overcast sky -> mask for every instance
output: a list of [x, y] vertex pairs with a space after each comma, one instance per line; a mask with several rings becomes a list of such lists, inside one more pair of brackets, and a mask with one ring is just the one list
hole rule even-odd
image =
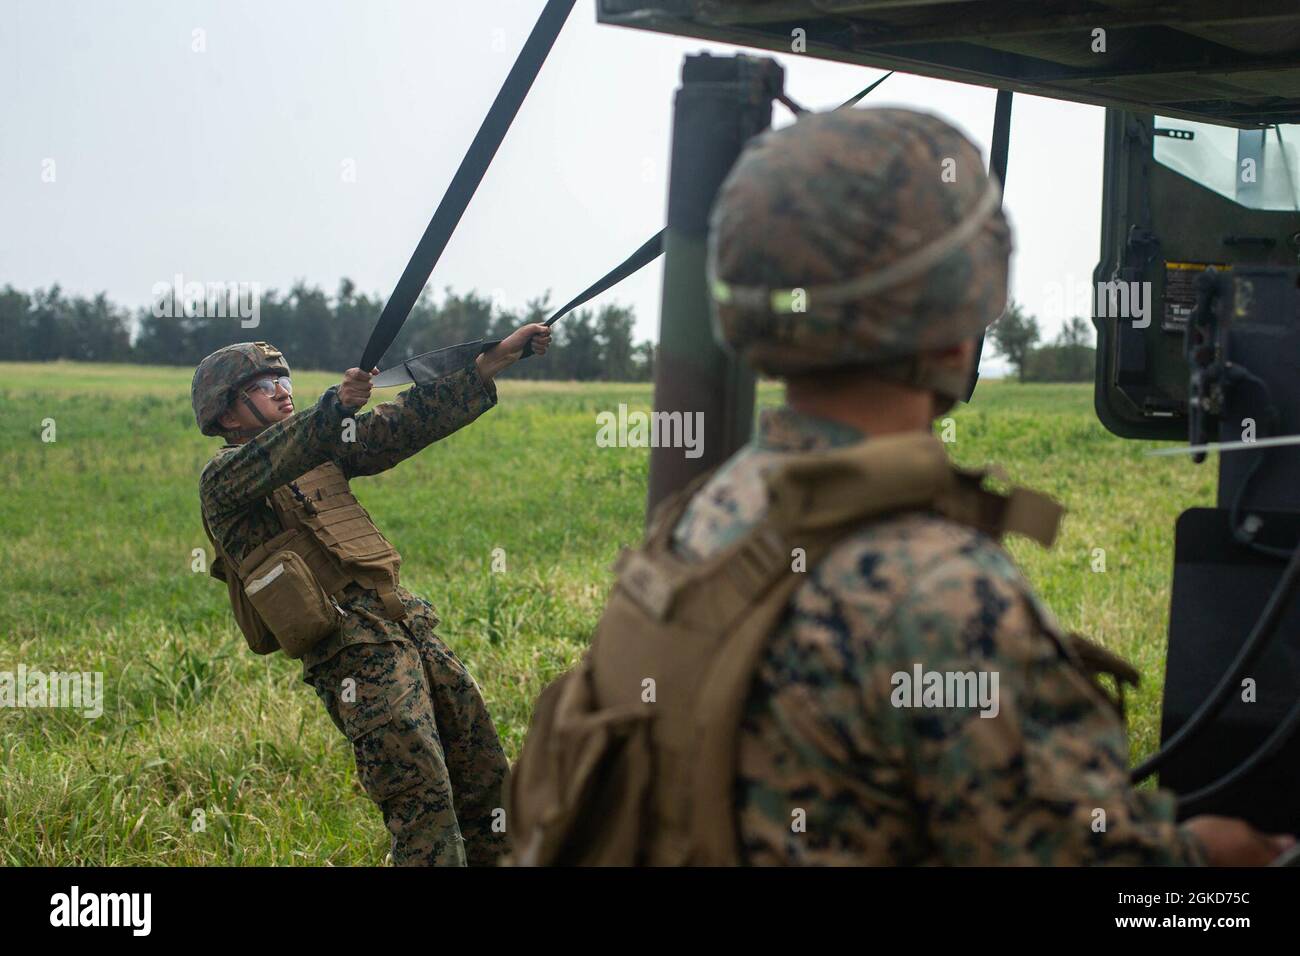
[[[284, 289], [300, 278], [333, 291], [342, 275], [384, 298], [390, 292], [542, 6], [542, 0], [219, 0], [0, 0], [0, 281], [27, 290], [59, 283], [68, 293], [106, 293], [124, 306], [148, 305], [154, 284], [181, 273], [187, 281], [243, 281]], [[594, 0], [580, 1], [431, 280], [435, 288], [477, 289], [513, 308], [550, 288], [556, 304], [582, 289], [662, 227], [665, 215], [672, 98], [686, 53], [736, 49], [596, 24]], [[1015, 230], [1013, 293], [1054, 334], [1087, 284], [1098, 255], [1103, 109], [1016, 95], [1005, 207]], [[963, 128], [988, 154], [995, 94], [990, 90], [896, 73], [865, 102], [931, 109]], [[868, 84], [880, 71], [782, 55], [790, 96], [809, 108], [832, 107]], [[606, 295], [636, 309], [640, 337], [657, 338], [661, 269], [657, 263]], [[778, 125], [790, 116], [777, 106]]]

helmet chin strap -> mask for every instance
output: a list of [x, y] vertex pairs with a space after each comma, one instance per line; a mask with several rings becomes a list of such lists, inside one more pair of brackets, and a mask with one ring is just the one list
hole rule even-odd
[[225, 434], [242, 439], [249, 439], [259, 434], [273, 423], [264, 416], [246, 393], [241, 392], [239, 397], [260, 425], [227, 430]]
[[263, 428], [268, 427], [272, 424], [260, 411], [246, 392], [240, 392], [240, 399]]

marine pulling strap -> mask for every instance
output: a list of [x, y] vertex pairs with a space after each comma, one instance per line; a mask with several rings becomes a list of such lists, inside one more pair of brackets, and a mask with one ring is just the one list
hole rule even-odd
[[397, 335], [424, 287], [480, 183], [577, 0], [549, 0], [523, 47], [382, 312], [365, 348], [359, 367], [365, 370], [375, 367]]

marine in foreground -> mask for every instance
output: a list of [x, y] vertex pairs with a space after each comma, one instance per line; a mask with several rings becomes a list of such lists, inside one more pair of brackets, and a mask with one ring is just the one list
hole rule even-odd
[[786, 405], [763, 414], [754, 441], [706, 479], [659, 506], [641, 547], [623, 552], [612, 596], [584, 661], [544, 692], [509, 787], [516, 863], [915, 865], [1265, 864], [1292, 843], [1291, 837], [1262, 835], [1242, 821], [1207, 816], [1176, 823], [1174, 795], [1131, 787], [1121, 694], [1137, 672], [1102, 647], [1062, 630], [999, 544], [1004, 533], [1019, 532], [1051, 545], [1061, 509], [1025, 488], [1003, 495], [984, 488], [984, 473], [955, 468], [932, 425], [965, 394], [978, 338], [1006, 303], [1011, 234], [975, 146], [936, 116], [907, 110], [867, 109], [813, 115], [752, 141], [723, 185], [712, 213], [709, 261], [716, 335], [759, 371], [786, 381]]

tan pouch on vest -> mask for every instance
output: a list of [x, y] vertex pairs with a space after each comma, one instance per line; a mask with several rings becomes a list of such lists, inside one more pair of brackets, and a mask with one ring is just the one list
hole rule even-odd
[[224, 550], [212, 534], [205, 517], [201, 515], [204, 530], [216, 553], [209, 572], [211, 576], [225, 583], [232, 611], [249, 647], [256, 655], [267, 655], [279, 650], [280, 646], [274, 635], [261, 618], [244, 592], [242, 581]]
[[226, 584], [231, 607], [237, 623], [249, 647], [255, 654], [262, 655], [273, 653], [281, 648], [274, 635], [262, 620], [244, 592], [242, 585], [237, 576], [227, 569], [224, 557], [219, 554], [214, 560], [210, 570], [210, 575]]
[[282, 547], [250, 568], [241, 568], [244, 594], [272, 633], [288, 657], [297, 659], [339, 627], [342, 613], [325, 592], [303, 558], [294, 551]]
[[515, 767], [508, 786], [527, 793], [546, 807], [529, 828], [526, 842], [509, 862], [530, 865], [542, 860], [552, 865], [629, 865], [635, 862], [640, 843], [640, 823], [651, 782], [649, 715], [644, 707], [598, 708], [594, 701], [587, 659], [547, 687], [535, 705], [530, 732], [547, 741], [543, 751]]

